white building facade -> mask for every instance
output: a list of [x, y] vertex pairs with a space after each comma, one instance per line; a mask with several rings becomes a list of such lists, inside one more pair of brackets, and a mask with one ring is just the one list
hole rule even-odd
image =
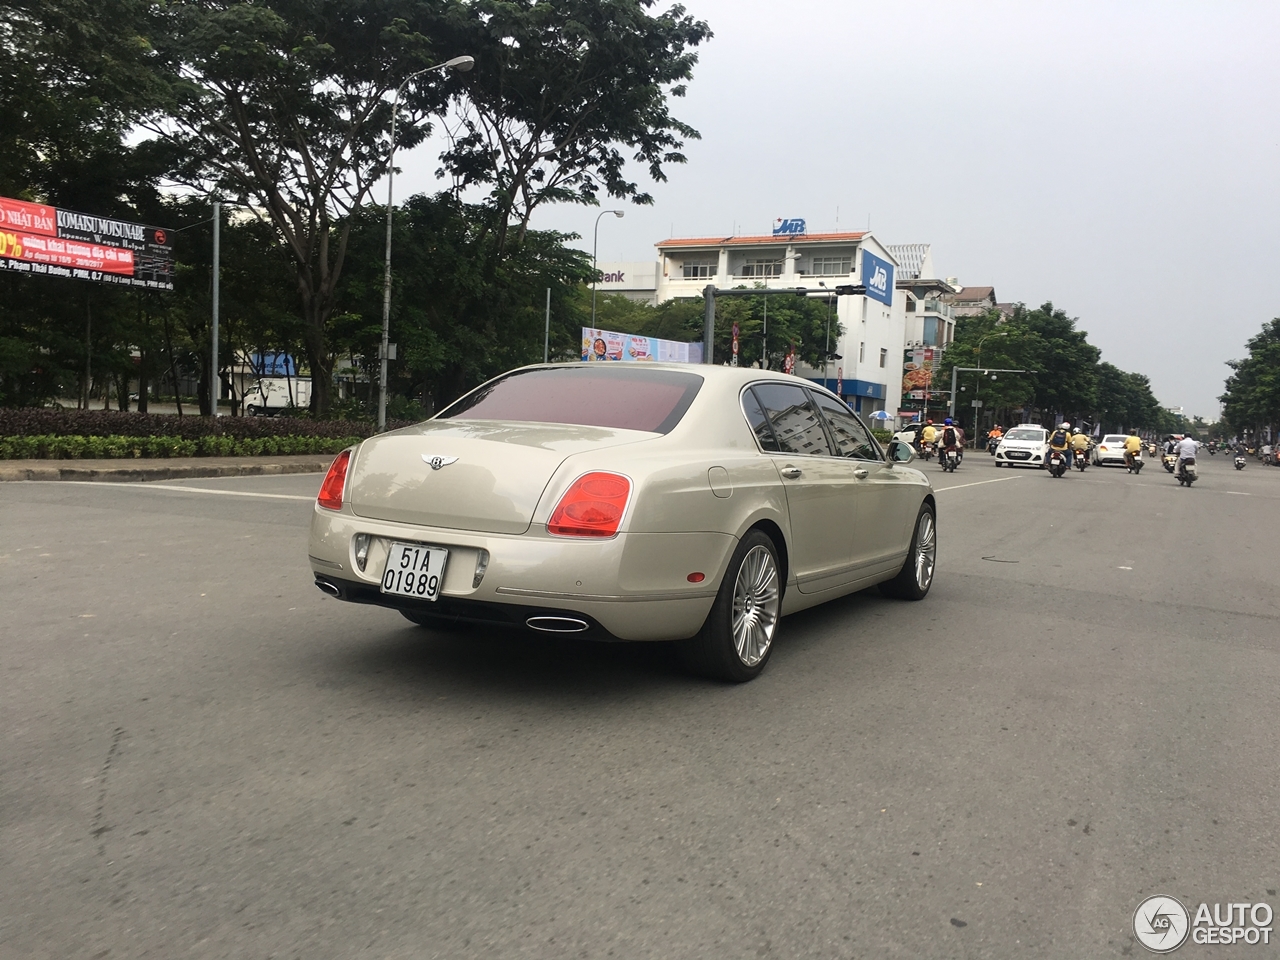
[[[722, 289], [760, 285], [772, 289], [806, 288], [814, 298], [832, 297], [833, 317], [845, 332], [832, 338], [831, 352], [840, 356], [829, 360], [826, 371], [798, 364], [795, 372], [841, 394], [856, 411], [868, 415], [885, 409], [895, 414], [900, 404], [906, 297], [895, 286], [897, 263], [891, 252], [869, 232], [685, 238], [660, 241], [651, 289], [647, 273], [639, 273], [634, 265], [601, 263], [597, 266], [606, 279], [597, 286], [600, 293], [619, 294], [656, 303], [675, 298], [701, 298], [708, 283]], [[837, 286], [866, 287], [867, 293], [832, 296]]]

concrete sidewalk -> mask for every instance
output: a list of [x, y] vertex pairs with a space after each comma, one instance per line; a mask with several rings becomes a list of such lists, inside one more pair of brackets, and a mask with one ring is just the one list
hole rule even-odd
[[133, 482], [176, 479], [319, 473], [326, 472], [336, 455], [306, 455], [298, 456], [157, 458], [156, 459], [0, 460], [0, 481], [53, 481], [60, 480], [122, 482]]

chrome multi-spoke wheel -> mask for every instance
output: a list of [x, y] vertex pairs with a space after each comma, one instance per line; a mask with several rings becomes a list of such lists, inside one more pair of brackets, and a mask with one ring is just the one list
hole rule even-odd
[[752, 529], [747, 532], [736, 548], [717, 591], [716, 598], [699, 633], [676, 645], [681, 657], [690, 668], [711, 678], [738, 683], [752, 680], [762, 672], [771, 654], [779, 629], [785, 585], [785, 572], [775, 543], [762, 529]]
[[779, 581], [777, 565], [772, 552], [763, 545], [756, 545], [751, 548], [740, 564], [734, 586], [732, 613], [732, 635], [738, 658], [745, 666], [752, 667], [759, 663], [768, 652], [779, 617]]
[[937, 543], [936, 516], [932, 503], [926, 501], [920, 508], [906, 557], [902, 567], [894, 578], [880, 584], [880, 590], [884, 595], [901, 599], [918, 600], [923, 599], [930, 589], [935, 572]]
[[922, 511], [918, 518], [915, 537], [915, 549], [913, 558], [916, 586], [921, 591], [927, 591], [932, 583], [936, 559], [936, 528], [933, 514], [928, 511]]

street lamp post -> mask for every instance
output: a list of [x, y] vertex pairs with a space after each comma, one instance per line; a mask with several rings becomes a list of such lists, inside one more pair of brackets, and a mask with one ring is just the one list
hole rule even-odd
[[595, 221], [593, 233], [593, 271], [592, 294], [592, 328], [594, 329], [596, 318], [596, 293], [597, 271], [598, 225], [601, 218], [608, 213], [618, 218], [624, 217], [626, 211], [620, 210], [606, 210], [599, 213]]
[[[977, 349], [977, 367], [982, 370], [981, 359], [982, 347], [986, 339], [997, 336], [1002, 337], [1007, 336], [1007, 331], [999, 331], [985, 335], [979, 339]], [[981, 410], [981, 406], [974, 406], [974, 440], [975, 450], [978, 446], [979, 421]], [[981, 378], [979, 377], [975, 389], [975, 400], [977, 400], [980, 393]]]
[[413, 72], [398, 85], [393, 96], [388, 166], [388, 179], [381, 345], [380, 353], [379, 396], [377, 427], [378, 432], [385, 431], [386, 415], [389, 339], [389, 325], [391, 290], [391, 268], [394, 162], [399, 97], [405, 86], [414, 79], [429, 72], [447, 69], [454, 69], [460, 72], [468, 72], [474, 65], [474, 58], [470, 56], [459, 56], [440, 64]]

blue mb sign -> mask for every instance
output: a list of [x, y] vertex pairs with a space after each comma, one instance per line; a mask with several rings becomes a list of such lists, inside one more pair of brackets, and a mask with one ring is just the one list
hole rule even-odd
[[794, 218], [785, 219], [781, 218], [776, 220], [772, 231], [774, 236], [785, 236], [804, 235], [806, 232], [806, 223], [804, 219]]

